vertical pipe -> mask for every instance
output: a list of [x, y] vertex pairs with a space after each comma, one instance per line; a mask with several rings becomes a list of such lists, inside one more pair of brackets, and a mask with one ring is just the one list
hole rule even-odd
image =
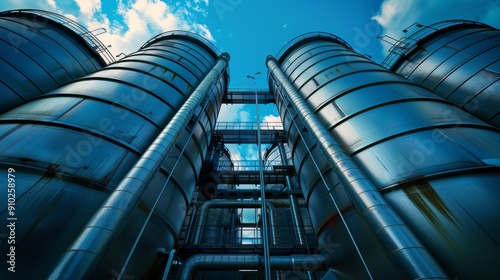
[[231, 220], [228, 244], [232, 244], [236, 243], [236, 223], [237, 215], [234, 210], [232, 211], [231, 212]]
[[256, 87], [256, 81], [254, 77], [255, 97], [256, 112], [257, 126], [257, 138], [258, 152], [259, 168], [259, 172], [261, 200], [261, 204], [262, 224], [263, 233], [262, 237], [264, 249], [264, 257], [265, 279], [271, 279], [270, 266], [269, 246], [268, 242], [267, 215], [266, 207], [265, 186], [263, 171], [262, 153], [261, 140], [260, 123], [258, 98]]
[[[297, 197], [292, 192], [292, 186], [291, 181], [289, 176], [285, 176], [285, 185], [286, 189], [290, 192], [289, 197], [290, 209], [292, 218], [292, 222], [294, 229], [295, 234], [296, 232], [297, 241], [299, 245], [306, 245], [305, 238], [305, 231], [304, 227], [301, 213], [299, 213], [300, 209], [298, 205]], [[278, 145], [279, 152], [282, 164], [288, 163], [288, 158], [287, 160], [286, 152], [284, 148], [283, 143], [279, 142]], [[315, 278], [312, 271], [307, 271], [307, 279], [311, 280]]]
[[227, 68], [229, 57], [228, 53], [222, 53], [218, 59], [215, 65], [152, 144], [135, 165], [122, 180], [118, 186], [93, 216], [72, 245], [67, 251], [49, 277], [51, 279], [86, 279], [112, 242], [120, 233], [127, 223], [132, 212], [137, 206], [142, 195], [165, 159], [187, 125], [196, 109], [208, 93], [212, 85]]
[[169, 255], [166, 266], [162, 279], [163, 280], [167, 280], [168, 275], [170, 271], [176, 251], [177, 250], [173, 249], [169, 252]]
[[[292, 218], [292, 222], [296, 233], [297, 240], [299, 245], [305, 245], [305, 235], [303, 222], [301, 214], [299, 212], [299, 208], [297, 198], [295, 195], [290, 192], [289, 197], [290, 209]], [[278, 145], [280, 155], [282, 164], [287, 162], [286, 152], [284, 148], [283, 143], [279, 142]], [[289, 176], [285, 176], [285, 181], [286, 189], [291, 192], [292, 188], [291, 182]]]
[[198, 211], [197, 207], [194, 205], [191, 207], [192, 211], [191, 217], [189, 222], [186, 234], [186, 239], [188, 243], [192, 239], [191, 235], [193, 226], [195, 221], [197, 218]]
[[270, 237], [271, 243], [272, 245], [276, 245], [280, 242], [278, 241], [279, 237], [278, 230], [277, 212], [273, 204], [269, 202], [266, 202], [266, 211], [269, 215], [269, 226], [271, 227], [269, 231], [268, 230], [268, 234], [270, 233], [271, 235], [271, 239]]
[[377, 189], [358, 168], [350, 157], [343, 151], [341, 147], [319, 120], [291, 83], [285, 76], [274, 57], [268, 56], [266, 63], [270, 73], [283, 88], [286, 96], [296, 108], [308, 130], [315, 139], [319, 147], [325, 155], [329, 164], [339, 178], [353, 202], [355, 207], [365, 220], [374, 234], [378, 237], [394, 264], [407, 279], [448, 279], [444, 271], [396, 213], [385, 200]]

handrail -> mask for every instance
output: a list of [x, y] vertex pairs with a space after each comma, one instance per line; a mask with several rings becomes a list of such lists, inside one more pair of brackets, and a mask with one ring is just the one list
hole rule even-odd
[[221, 51], [215, 47], [215, 45], [210, 41], [204, 37], [198, 34], [194, 33], [190, 31], [180, 30], [174, 30], [170, 31], [167, 31], [159, 34], [150, 39], [139, 48], [141, 49], [165, 37], [177, 36], [181, 36], [195, 39], [204, 43], [215, 56], [219, 56], [221, 53]]
[[445, 29], [451, 28], [455, 28], [459, 26], [464, 26], [469, 25], [488, 28], [494, 28], [490, 26], [482, 23], [469, 20], [445, 20], [447, 21], [442, 21], [429, 25], [417, 24], [421, 28], [409, 36], [403, 37], [395, 41], [395, 42], [389, 49], [389, 54], [384, 60], [381, 65], [384, 67], [389, 68], [401, 57], [406, 55], [412, 51], [418, 42], [428, 36], [441, 31]]
[[[234, 160], [230, 161], [226, 160], [221, 160], [218, 164], [218, 171], [226, 171], [230, 168], [230, 171], [259, 171], [259, 160]], [[274, 171], [273, 166], [281, 166], [282, 164], [280, 160], [274, 160], [270, 161], [265, 161], [266, 165], [262, 167], [264, 171]]]
[[257, 93], [266, 93], [270, 92], [269, 89], [265, 88], [258, 89], [242, 88], [230, 88], [229, 87], [228, 92], [248, 92], [254, 95], [257, 90]]
[[[216, 126], [216, 130], [256, 130], [257, 128], [257, 122], [218, 122]], [[260, 129], [263, 130], [283, 130], [283, 124], [280, 122], [261, 122], [260, 125]]]
[[295, 49], [291, 47], [297, 44], [301, 44], [309, 40], [309, 39], [318, 38], [324, 38], [335, 42], [343, 45], [349, 49], [353, 49], [346, 41], [337, 36], [330, 33], [324, 32], [310, 32], [298, 36], [292, 39], [288, 42], [280, 49], [275, 57], [276, 57], [278, 61], [282, 61], [281, 60], [286, 52], [293, 49]]

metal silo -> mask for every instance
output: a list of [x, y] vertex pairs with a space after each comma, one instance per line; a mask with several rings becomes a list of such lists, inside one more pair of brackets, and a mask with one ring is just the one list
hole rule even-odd
[[[280, 242], [283, 244], [314, 245], [315, 243], [314, 236], [308, 233], [312, 232], [311, 222], [307, 214], [307, 211], [302, 211], [303, 205], [301, 208], [299, 201], [303, 203], [305, 201], [301, 198], [299, 199], [294, 191], [299, 191], [297, 180], [294, 176], [286, 176], [285, 183], [282, 187], [283, 192], [288, 192], [288, 201], [289, 207], [279, 208], [278, 211], [278, 224], [277, 224]], [[270, 145], [264, 154], [265, 164], [268, 168], [272, 168], [275, 165], [280, 165], [284, 166], [293, 165], [291, 156], [291, 152], [287, 144], [281, 142], [276, 144]]]
[[475, 116], [495, 126], [500, 128], [500, 79], [500, 30], [478, 22], [458, 20], [440, 22], [427, 26], [417, 23], [402, 31], [406, 32], [416, 30], [411, 36], [400, 38], [390, 49], [390, 54], [382, 64], [391, 70], [432, 91], [443, 98], [450, 101]]
[[268, 56], [267, 63], [270, 72], [269, 85], [274, 94], [287, 136], [299, 182], [307, 202], [321, 251], [340, 279], [363, 279], [371, 276], [376, 279], [455, 278], [498, 278], [500, 274], [496, 268], [499, 254], [500, 221], [496, 217], [500, 210], [499, 168], [500, 162], [500, 134], [498, 130], [452, 105], [431, 92], [380, 66], [365, 57], [354, 52], [348, 44], [331, 34], [311, 33], [296, 38], [285, 46], [278, 60]]
[[[227, 68], [228, 54], [221, 54], [205, 39], [187, 32], [177, 31], [162, 34], [150, 40], [136, 52], [96, 72], [39, 97], [0, 116], [0, 164], [3, 171], [13, 167], [17, 178], [15, 216], [19, 222], [16, 228], [16, 237], [20, 242], [16, 245], [17, 265], [27, 269], [19, 269], [15, 276], [23, 279], [44, 277], [80, 279], [85, 278], [111, 278], [119, 275], [146, 279], [157, 278], [163, 271], [168, 251], [176, 244], [178, 234], [196, 185], [196, 181], [214, 129], [222, 98], [227, 88], [228, 78]], [[4, 228], [9, 213], [6, 201], [2, 201], [0, 214]], [[2, 250], [7, 250], [3, 241]]]
[[[237, 218], [237, 213], [236, 209], [212, 207], [205, 213], [205, 221], [199, 244], [228, 244], [235, 243], [235, 239], [236, 235], [234, 230]], [[216, 147], [213, 147], [208, 156], [207, 162], [210, 162], [215, 173], [222, 173], [234, 170], [230, 152], [226, 146], [221, 142], [218, 142]], [[220, 190], [227, 190], [236, 188], [234, 184], [218, 184], [214, 182], [214, 178], [200, 178], [200, 181], [205, 185], [201, 188], [204, 191], [203, 198], [205, 202], [217, 195]]]
[[13, 10], [0, 13], [0, 67], [3, 71], [0, 71], [0, 113], [5, 112], [27, 101], [83, 76], [90, 74], [114, 61], [113, 57], [102, 43], [95, 37], [93, 33], [77, 23], [63, 16], [51, 12], [39, 10]]

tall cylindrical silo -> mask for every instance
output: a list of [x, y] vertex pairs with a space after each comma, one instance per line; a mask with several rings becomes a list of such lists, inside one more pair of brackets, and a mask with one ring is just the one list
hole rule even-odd
[[[303, 214], [307, 214], [307, 211], [302, 211], [302, 209], [299, 205], [299, 198], [293, 192], [299, 189], [295, 176], [286, 176], [285, 183], [282, 187], [283, 191], [289, 192], [288, 199], [290, 207], [281, 209], [278, 212], [278, 230], [281, 244], [315, 245], [314, 238], [308, 238], [304, 224], [304, 220], [310, 225], [310, 220]], [[272, 169], [274, 165], [292, 165], [291, 151], [286, 143], [278, 143], [269, 146], [264, 153], [265, 165], [267, 168]], [[309, 231], [311, 231], [309, 226]]]
[[[237, 212], [235, 208], [210, 208], [207, 212], [203, 232], [201, 236], [200, 244], [229, 244], [234, 243], [236, 234], [235, 231], [236, 216]], [[222, 173], [234, 170], [230, 152], [226, 146], [220, 141], [217, 146], [213, 147], [208, 159], [213, 165], [213, 172], [218, 173]], [[204, 198], [211, 199], [221, 190], [227, 190], [236, 188], [234, 184], [218, 184], [214, 182], [214, 178], [203, 178], [204, 187], [202, 185]]]
[[[356, 199], [338, 179], [340, 169], [347, 178], [352, 177], [352, 168], [356, 168], [374, 185], [442, 268], [453, 278], [499, 278], [495, 260], [500, 253], [499, 243], [500, 223], [495, 214], [500, 211], [499, 167], [500, 163], [500, 133], [494, 128], [461, 110], [427, 90], [391, 72], [352, 50], [344, 41], [330, 34], [312, 33], [296, 38], [286, 45], [277, 62], [271, 56], [267, 62], [270, 72], [270, 88], [274, 93], [286, 133], [302, 190], [307, 201], [320, 249], [340, 278], [363, 279], [368, 277], [364, 266], [375, 279], [402, 278], [398, 271], [406, 263], [390, 263], [380, 244], [387, 244], [386, 240], [375, 239], [367, 226], [385, 221], [386, 217], [380, 216], [369, 220], [352, 205]], [[355, 167], [342, 163], [334, 168], [327, 163], [338, 159], [328, 159], [321, 148], [329, 139], [335, 139], [346, 156], [354, 161]], [[296, 103], [298, 99], [291, 100], [285, 92], [294, 90], [313, 116], [302, 118]], [[310, 125], [312, 118], [316, 119], [326, 135], [315, 135], [316, 127]], [[393, 242], [406, 241], [407, 234], [394, 237]], [[289, 85], [279, 81], [278, 74], [283, 73]], [[361, 199], [371, 200], [360, 192]], [[343, 225], [344, 220], [350, 232]]]
[[[14, 275], [24, 279], [48, 275], [64, 253], [81, 233], [90, 218], [114, 190], [164, 127], [173, 122], [172, 118], [214, 66], [219, 54], [207, 40], [188, 32], [176, 31], [162, 34], [152, 39], [136, 52], [94, 73], [41, 96], [0, 116], [0, 160], [2, 169], [14, 168], [16, 172], [16, 216], [19, 222], [16, 229], [16, 237], [20, 242], [16, 247], [17, 265], [28, 269], [21, 269]], [[118, 275], [162, 187], [168, 184], [130, 259], [124, 274], [146, 279], [155, 278], [161, 275], [167, 251], [174, 246], [195, 187], [197, 178], [213, 131], [223, 95], [227, 89], [228, 75], [225, 71], [211, 85], [203, 100], [204, 107], [197, 107], [180, 134], [178, 143], [165, 160], [144, 194], [114, 243], [108, 245], [98, 264], [88, 277], [97, 278], [112, 278]], [[0, 216], [4, 222], [9, 214], [6, 201], [2, 201]], [[73, 272], [86, 271], [83, 266]], [[6, 242], [0, 245], [5, 250]]]
[[0, 96], [2, 100], [0, 104], [0, 113], [5, 112], [27, 101], [83, 76], [90, 74], [114, 61], [113, 57], [102, 43], [89, 31], [77, 23], [68, 18], [51, 12], [39, 10], [13, 10], [0, 13], [0, 69]]
[[500, 129], [500, 30], [477, 22], [458, 20], [440, 22], [427, 26], [416, 23], [406, 30], [406, 32], [416, 30], [412, 35], [402, 38], [391, 48], [391, 52], [382, 64], [414, 82], [425, 87], [441, 97], [450, 101], [477, 117]]

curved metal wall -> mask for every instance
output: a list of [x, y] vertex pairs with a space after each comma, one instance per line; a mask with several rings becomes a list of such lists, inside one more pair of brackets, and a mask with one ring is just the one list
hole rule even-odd
[[[281, 68], [324, 125], [374, 184], [451, 277], [466, 278], [494, 278], [499, 276], [495, 261], [499, 253], [500, 222], [495, 216], [500, 210], [499, 168], [500, 162], [500, 133], [495, 129], [408, 80], [387, 70], [355, 52], [346, 44], [333, 36], [311, 34], [290, 42], [279, 60]], [[331, 194], [338, 205], [372, 275], [377, 279], [395, 279], [401, 277], [382, 250], [378, 240], [374, 239], [365, 222], [353, 207], [351, 201], [310, 133], [306, 130], [293, 105], [283, 97], [281, 85], [275, 83], [271, 75], [270, 88], [274, 93], [290, 146], [300, 185], [307, 201], [320, 248], [332, 267], [347, 279], [365, 279], [367, 275], [320, 175], [333, 190]]]
[[45, 11], [35, 10], [19, 10], [0, 13], [0, 69], [0, 96], [2, 100], [0, 104], [0, 113], [5, 112], [27, 101], [76, 79], [87, 75], [107, 65], [109, 61], [105, 61], [99, 53], [109, 53], [102, 43], [93, 48], [87, 43], [85, 38], [90, 38], [95, 42], [99, 41], [90, 32], [68, 18]]
[[391, 70], [430, 90], [490, 124], [500, 128], [500, 68], [500, 30], [491, 27], [480, 23], [467, 21], [446, 21], [436, 23], [430, 26], [425, 26], [407, 38], [400, 40], [399, 45], [403, 48], [394, 48], [393, 53], [388, 56], [385, 63]]
[[[294, 193], [289, 196], [289, 207], [277, 208], [278, 216], [277, 222], [278, 221], [276, 230], [279, 234], [279, 238], [280, 244], [294, 244], [312, 246], [316, 246], [316, 240], [314, 234], [314, 230], [311, 224], [311, 220], [308, 212], [306, 208], [299, 205], [299, 200], [302, 204], [304, 200], [303, 198], [298, 198]], [[284, 151], [286, 162], [282, 162], [282, 157], [280, 153], [280, 147], [277, 145], [270, 145], [266, 150], [264, 154], [264, 165], [270, 168], [274, 165], [293, 165], [293, 161], [291, 151], [287, 143], [282, 143], [282, 149]], [[288, 179], [283, 187], [284, 190], [288, 190], [286, 184], [290, 184], [290, 190], [300, 190], [298, 185], [296, 176], [293, 176]]]
[[[235, 228], [237, 212], [235, 208], [210, 208], [207, 213], [206, 220], [200, 242], [200, 244], [228, 244], [235, 243]], [[219, 143], [216, 147], [213, 147], [213, 152], [214, 154], [211, 160], [214, 166], [215, 172], [233, 171], [231, 156], [229, 150], [225, 147], [223, 143]], [[223, 189], [226, 190], [235, 188], [235, 185], [231, 184], [216, 184], [213, 182], [204, 186], [204, 193], [207, 198], [211, 199], [216, 192]], [[209, 189], [213, 187], [216, 189]]]
[[[185, 32], [171, 32], [156, 37], [138, 51], [103, 69], [39, 97], [2, 115], [0, 119], [0, 164], [2, 168], [15, 167], [17, 179], [17, 218], [23, 221], [16, 230], [16, 238], [23, 241], [16, 246], [19, 267], [31, 267], [18, 271], [16, 276], [30, 278], [48, 275], [66, 249], [78, 235], [89, 219], [185, 101], [212, 67], [219, 54], [198, 38]], [[93, 278], [111, 277], [119, 271], [160, 189], [172, 172], [168, 185], [143, 235], [125, 273], [142, 279], [156, 277], [163, 269], [164, 251], [173, 248], [196, 185], [196, 181], [214, 129], [222, 98], [227, 88], [227, 72], [212, 85], [205, 109], [197, 111], [190, 124], [185, 127], [176, 147], [162, 165], [161, 172], [156, 174], [122, 234], [115, 243], [120, 245], [110, 247], [104, 260], [94, 273]], [[4, 222], [7, 216], [6, 201], [2, 201], [0, 216]], [[180, 157], [180, 167], [172, 171], [175, 160]]]

